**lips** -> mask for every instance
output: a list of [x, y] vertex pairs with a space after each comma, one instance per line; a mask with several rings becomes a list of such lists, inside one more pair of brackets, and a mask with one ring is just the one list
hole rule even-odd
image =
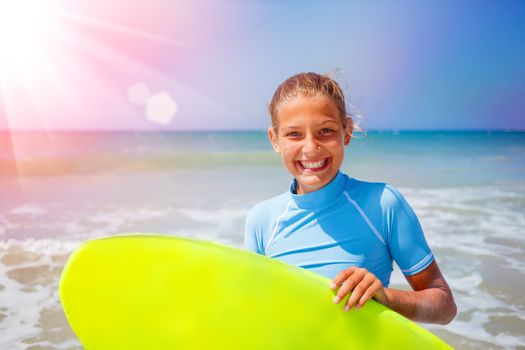
[[297, 161], [298, 165], [302, 170], [314, 172], [323, 170], [328, 166], [330, 158], [323, 158], [325, 159], [307, 160], [301, 160]]

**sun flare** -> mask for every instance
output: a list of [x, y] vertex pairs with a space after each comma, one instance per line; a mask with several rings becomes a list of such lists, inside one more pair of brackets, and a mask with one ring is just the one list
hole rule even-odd
[[55, 23], [53, 20], [52, 8], [54, 2], [47, 0], [36, 1], [26, 0], [0, 0], [0, 68], [1, 78], [6, 79], [6, 75], [16, 75], [33, 70], [41, 64], [47, 53], [51, 52], [49, 44], [50, 34], [54, 29]]
[[[122, 125], [168, 126], [179, 106], [172, 94], [156, 96], [160, 90], [170, 90], [161, 86], [151, 93], [152, 101], [142, 101], [143, 112], [139, 115], [135, 106], [123, 97], [131, 82], [139, 80], [150, 81], [155, 85], [173, 86], [184, 91], [188, 90], [184, 85], [164, 76], [161, 72], [151, 68], [164, 54], [159, 45], [165, 47], [178, 55], [190, 51], [209, 54], [205, 49], [163, 35], [156, 31], [144, 31], [137, 8], [123, 16], [118, 10], [121, 5], [107, 6], [88, 0], [71, 1], [61, 0], [0, 0], [0, 130], [73, 130], [79, 127], [104, 128], [111, 124], [113, 119], [122, 120]], [[142, 46], [147, 54], [142, 56]]]

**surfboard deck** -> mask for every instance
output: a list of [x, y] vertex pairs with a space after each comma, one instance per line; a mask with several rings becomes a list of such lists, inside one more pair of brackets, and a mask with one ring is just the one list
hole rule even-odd
[[332, 303], [334, 292], [329, 289], [329, 279], [306, 270], [250, 252], [216, 243], [169, 236], [146, 234], [134, 234], [87, 241], [72, 253], [63, 271], [59, 286], [60, 298], [68, 321], [83, 345], [87, 350], [150, 349], [335, 349], [450, 349], [447, 344], [420, 326], [371, 299], [361, 310], [343, 311], [343, 302], [337, 305]]

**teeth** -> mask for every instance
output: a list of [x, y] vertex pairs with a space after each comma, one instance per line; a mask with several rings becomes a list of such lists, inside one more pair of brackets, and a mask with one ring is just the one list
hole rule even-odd
[[300, 161], [301, 164], [304, 168], [309, 169], [315, 169], [320, 168], [324, 166], [326, 162], [326, 159], [318, 161]]

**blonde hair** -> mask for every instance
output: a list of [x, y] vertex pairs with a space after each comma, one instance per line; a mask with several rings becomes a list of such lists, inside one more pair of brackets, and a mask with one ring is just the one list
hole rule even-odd
[[300, 73], [292, 76], [279, 85], [274, 94], [268, 108], [271, 118], [272, 126], [277, 133], [278, 125], [278, 108], [281, 103], [296, 97], [319, 97], [323, 96], [331, 99], [339, 112], [340, 119], [342, 126], [346, 128], [349, 121], [349, 132], [351, 133], [354, 127], [352, 117], [347, 113], [344, 93], [337, 82], [329, 76], [311, 72], [307, 73]]

